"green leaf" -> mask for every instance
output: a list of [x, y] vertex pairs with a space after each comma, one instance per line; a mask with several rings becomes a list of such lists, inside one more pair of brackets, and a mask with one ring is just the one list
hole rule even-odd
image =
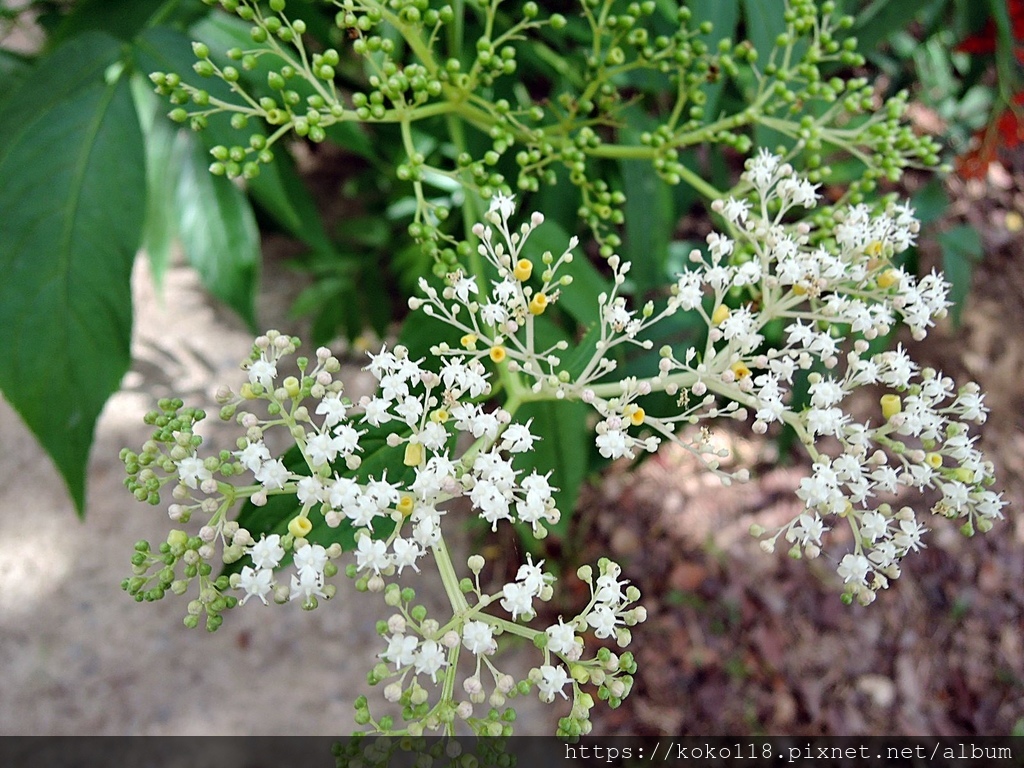
[[84, 512], [85, 472], [96, 419], [128, 367], [131, 320], [130, 272], [143, 224], [146, 186], [142, 137], [126, 77], [103, 78], [120, 51], [117, 39], [91, 32], [70, 42], [42, 61], [6, 103], [0, 117], [0, 208], [4, 212], [0, 248], [0, 328], [4, 328], [5, 354], [0, 370], [0, 388], [50, 455], [64, 479], [79, 514]]
[[[786, 31], [786, 26], [784, 18], [785, 5], [775, 0], [743, 0], [745, 35], [755, 47], [759, 55], [758, 61], [761, 67], [768, 61], [778, 35]], [[773, 148], [790, 142], [784, 134], [759, 124], [754, 129], [755, 141], [758, 146]]]
[[[650, 291], [663, 285], [665, 278], [669, 244], [675, 224], [671, 189], [658, 175], [649, 162], [632, 160], [620, 162], [626, 199], [624, 210], [625, 220], [625, 255], [632, 263], [630, 276], [636, 284], [637, 294], [643, 297]], [[630, 142], [638, 140], [638, 129], [631, 129], [624, 132]]]
[[759, 55], [759, 62], [767, 62], [768, 57], [775, 46], [775, 41], [780, 34], [786, 31], [786, 24], [784, 18], [785, 5], [774, 0], [743, 0], [745, 36], [755, 47]]
[[[304, 242], [316, 251], [329, 252], [333, 250], [333, 244], [325, 229], [314, 199], [295, 169], [293, 160], [283, 145], [274, 147], [274, 161], [268, 164], [261, 164], [259, 176], [245, 181], [244, 188], [254, 202], [270, 215], [276, 223], [291, 235]], [[229, 147], [247, 143], [247, 134], [231, 128], [229, 116], [221, 114], [210, 117], [207, 128], [198, 134], [205, 148], [209, 150], [218, 145]], [[253, 126], [256, 133], [260, 130], [257, 126]]]
[[0, 49], [0, 104], [8, 96], [16, 91], [18, 87], [31, 71], [32, 67], [26, 59], [13, 52]]
[[[858, 39], [858, 51], [872, 51], [894, 32], [906, 29], [922, 9], [935, 4], [935, 0], [876, 0], [857, 15], [851, 34]], [[944, 0], [939, 0], [944, 4]]]
[[951, 318], [956, 326], [960, 324], [964, 305], [970, 290], [973, 264], [982, 257], [983, 247], [979, 233], [970, 225], [962, 225], [940, 233], [938, 238], [942, 254], [943, 270], [946, 279], [950, 284], [949, 300], [953, 303], [950, 309]]
[[164, 6], [177, 4], [177, 0], [81, 0], [73, 4], [71, 11], [65, 15], [57, 28], [50, 36], [49, 43], [54, 46], [89, 31], [96, 30], [115, 36], [123, 40], [129, 40]]
[[[581, 402], [545, 401], [524, 404], [515, 414], [515, 420], [524, 424], [532, 417], [531, 432], [541, 438], [529, 454], [530, 469], [534, 469], [541, 475], [551, 472], [551, 484], [559, 488], [554, 497], [561, 516], [559, 523], [550, 529], [553, 535], [564, 537], [569, 528], [581, 486], [588, 471], [589, 445], [589, 431], [585, 420], [590, 408]], [[529, 543], [533, 538], [528, 536], [523, 539]]]
[[911, 201], [917, 218], [923, 226], [940, 218], [945, 212], [949, 205], [949, 198], [942, 180], [938, 178], [933, 178], [924, 186], [915, 193]]
[[209, 156], [190, 134], [180, 133], [176, 148], [180, 157], [181, 171], [177, 192], [177, 228], [184, 251], [189, 261], [197, 270], [207, 289], [237, 312], [254, 333], [257, 329], [254, 304], [257, 289], [261, 240], [250, 204], [241, 190], [226, 178], [212, 175], [208, 169]]
[[[333, 246], [320, 217], [314, 199], [294, 169], [294, 163], [283, 147], [275, 147], [275, 162], [261, 166], [259, 176], [246, 182], [246, 189], [255, 202], [262, 208], [284, 229], [317, 251], [330, 251]], [[199, 78], [190, 69], [195, 60], [189, 38], [173, 29], [158, 27], [144, 31], [135, 42], [133, 50], [138, 68], [147, 74], [151, 71], [178, 72], [188, 82], [205, 89], [215, 98], [232, 99], [230, 92], [221, 80]], [[232, 128], [228, 115], [213, 115], [208, 126], [200, 135], [205, 146], [247, 144], [247, 134]], [[209, 43], [214, 51], [217, 45], [224, 45], [223, 50], [239, 44], [239, 31], [232, 25], [225, 28], [222, 21], [196, 25], [195, 32], [209, 32], [214, 39]], [[250, 133], [262, 130], [255, 124], [251, 124]], [[160, 101], [165, 112], [170, 105]]]
[[137, 74], [132, 77], [131, 86], [145, 141], [147, 189], [145, 225], [142, 244], [148, 258], [154, 283], [159, 291], [171, 257], [171, 253], [176, 234], [176, 193], [180, 172], [175, 152], [177, 128], [164, 117], [165, 106], [150, 90], [148, 81]]

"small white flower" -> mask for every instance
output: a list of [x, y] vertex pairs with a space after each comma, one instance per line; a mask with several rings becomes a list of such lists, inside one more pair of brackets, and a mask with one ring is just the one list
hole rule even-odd
[[712, 232], [707, 235], [706, 240], [715, 265], [723, 258], [731, 254], [734, 248], [734, 241], [727, 237], [716, 232]]
[[327, 492], [327, 501], [333, 509], [340, 510], [356, 504], [361, 492], [359, 485], [352, 478], [339, 478], [334, 479]]
[[281, 459], [274, 460], [265, 462], [254, 474], [256, 480], [262, 484], [267, 490], [280, 489], [289, 481], [291, 475]]
[[919, 551], [919, 548], [923, 546], [921, 542], [922, 535], [928, 530], [916, 520], [912, 519], [910, 520], [901, 520], [899, 524], [900, 530], [895, 533], [893, 540], [897, 547], [906, 550]]
[[411, 566], [415, 571], [420, 572], [415, 562], [424, 552], [414, 540], [398, 537], [392, 542], [394, 564], [397, 568], [399, 575], [406, 566]]
[[489, 206], [488, 212], [497, 212], [502, 220], [506, 221], [511, 217], [515, 210], [515, 195], [506, 195], [499, 192], [491, 198]]
[[203, 460], [194, 455], [180, 460], [178, 463], [178, 474], [180, 481], [190, 488], [195, 489], [204, 481], [212, 479], [212, 472], [205, 467]]
[[419, 442], [427, 449], [433, 451], [441, 450], [448, 441], [449, 435], [444, 426], [439, 422], [428, 421], [418, 435]]
[[252, 545], [249, 554], [256, 568], [270, 570], [276, 567], [285, 555], [285, 551], [280, 542], [281, 537], [276, 533], [269, 536], [265, 535], [257, 542]]
[[321, 544], [312, 544], [300, 548], [295, 552], [293, 560], [296, 567], [300, 574], [307, 571], [321, 576], [328, 561], [326, 549]]
[[843, 578], [845, 584], [852, 582], [858, 585], [865, 585], [867, 573], [870, 569], [870, 562], [864, 556], [849, 553], [844, 556], [837, 569], [838, 575]]
[[541, 567], [544, 561], [533, 564], [531, 555], [527, 554], [528, 563], [520, 565], [515, 579], [520, 582], [530, 591], [533, 596], [539, 596], [545, 584], [544, 572]]
[[703, 281], [700, 273], [695, 270], [681, 273], [677, 279], [675, 300], [682, 309], [688, 311], [692, 310], [701, 304], [703, 296]]
[[370, 480], [366, 485], [365, 492], [365, 496], [373, 501], [379, 509], [383, 510], [394, 506], [399, 502], [401, 497], [397, 485], [388, 483], [386, 479], [386, 470], [385, 475], [379, 480]]
[[533, 592], [522, 583], [509, 583], [504, 585], [502, 592], [503, 596], [501, 602], [502, 607], [510, 613], [515, 621], [520, 615], [533, 613], [533, 607], [532, 602], [533, 596]]
[[587, 617], [587, 623], [595, 629], [595, 636], [599, 638], [605, 638], [609, 637], [614, 633], [615, 627], [621, 621], [607, 604], [599, 604], [593, 608]]
[[603, 603], [611, 605], [617, 605], [623, 602], [625, 598], [621, 587], [629, 582], [617, 580], [618, 571], [612, 571], [598, 577], [595, 586], [595, 600], [599, 603]]
[[563, 689], [565, 684], [569, 682], [569, 678], [564, 668], [560, 666], [543, 665], [539, 668], [541, 678], [537, 683], [540, 699], [549, 704], [554, 698], [556, 693], [561, 694], [563, 698], [569, 699]]
[[609, 429], [603, 434], [598, 434], [595, 441], [600, 453], [604, 458], [617, 459], [625, 456], [632, 457], [626, 435], [621, 429]]
[[509, 510], [509, 500], [496, 484], [487, 480], [480, 480], [474, 487], [470, 495], [473, 504], [480, 512], [483, 519], [492, 525], [492, 530], [497, 530], [497, 521], [502, 520], [512, 520]]
[[248, 471], [253, 472], [257, 471], [263, 462], [270, 460], [271, 455], [269, 450], [261, 440], [255, 443], [248, 443], [244, 449], [234, 452], [239, 461]]
[[268, 389], [273, 388], [273, 381], [277, 374], [276, 365], [262, 357], [250, 365], [248, 376], [251, 384], [259, 384]]
[[359, 540], [356, 555], [358, 570], [370, 569], [379, 574], [381, 570], [386, 569], [391, 563], [391, 559], [387, 552], [387, 544], [383, 541], [373, 539], [369, 536], [362, 536]]
[[456, 296], [463, 304], [468, 304], [470, 300], [470, 294], [475, 295], [480, 292], [477, 285], [475, 276], [461, 276], [454, 282], [453, 289]]
[[291, 581], [290, 600], [301, 598], [305, 601], [315, 597], [327, 598], [323, 590], [323, 575], [312, 570], [302, 570], [298, 574], [291, 577]]
[[529, 427], [532, 422], [532, 419], [525, 424], [514, 423], [508, 426], [502, 436], [501, 449], [507, 451], [514, 453], [521, 453], [526, 452], [532, 449], [534, 443], [538, 438], [530, 433]]
[[741, 223], [746, 221], [750, 210], [750, 203], [744, 200], [740, 200], [730, 197], [724, 204], [722, 210], [722, 215], [732, 223]]
[[861, 534], [867, 538], [873, 543], [877, 540], [885, 536], [887, 530], [888, 522], [886, 518], [879, 512], [875, 510], [870, 510], [863, 515], [861, 519]]
[[463, 628], [462, 641], [467, 650], [476, 655], [490, 654], [496, 650], [496, 642], [493, 638], [493, 629], [487, 624], [480, 621], [468, 621]]
[[780, 157], [771, 153], [767, 148], [761, 148], [757, 156], [748, 160], [746, 164], [747, 170], [745, 174], [749, 179], [759, 190], [762, 196], [766, 195], [768, 187], [774, 182], [776, 172], [779, 168], [781, 161]]
[[797, 522], [790, 530], [791, 538], [787, 534], [787, 540], [792, 541], [797, 538], [802, 546], [812, 543], [820, 546], [820, 538], [824, 531], [824, 526], [820, 517], [816, 513], [812, 514], [804, 513], [798, 517]]
[[430, 675], [432, 681], [436, 683], [436, 674], [442, 667], [447, 666], [444, 650], [440, 644], [433, 640], [426, 640], [420, 646], [415, 656], [414, 664], [416, 672]]
[[328, 494], [320, 477], [316, 476], [307, 476], [300, 479], [297, 484], [296, 495], [300, 503], [306, 506], [311, 506], [315, 503], [323, 502]]
[[386, 400], [376, 397], [374, 397], [362, 403], [364, 410], [363, 420], [375, 427], [379, 426], [390, 421], [392, 417], [388, 412], [388, 408], [392, 405], [391, 401]]
[[245, 596], [238, 603], [244, 605], [250, 597], [256, 596], [266, 605], [268, 604], [266, 596], [273, 589], [273, 571], [268, 569], [254, 569], [246, 565], [241, 572], [238, 587], [246, 592]]
[[335, 393], [330, 393], [319, 403], [316, 409], [316, 414], [324, 416], [324, 426], [328, 428], [332, 427], [340, 423], [345, 419], [347, 412], [347, 408], [342, 400], [340, 395]]
[[489, 302], [480, 307], [480, 317], [483, 322], [490, 325], [495, 326], [505, 323], [508, 319], [508, 312], [501, 304]]
[[340, 454], [344, 456], [350, 455], [359, 449], [359, 440], [366, 431], [358, 431], [346, 423], [336, 427], [334, 431], [334, 440], [333, 444]]
[[545, 630], [548, 638], [547, 647], [553, 653], [564, 655], [572, 655], [575, 650], [579, 647], [575, 640], [576, 636], [574, 627], [563, 623], [561, 617], [558, 624], [550, 626]]
[[412, 665], [415, 661], [418, 642], [416, 637], [402, 634], [395, 634], [388, 639], [388, 648], [380, 654], [381, 658], [386, 661], [395, 664], [396, 670]]

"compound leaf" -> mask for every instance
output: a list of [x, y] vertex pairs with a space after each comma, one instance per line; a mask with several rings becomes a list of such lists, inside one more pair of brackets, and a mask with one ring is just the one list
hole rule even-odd
[[143, 142], [128, 80], [117, 67], [121, 44], [107, 34], [91, 33], [76, 38], [42, 61], [7, 100], [0, 121], [0, 208], [3, 212], [0, 241], [0, 328], [4, 328], [5, 354], [0, 370], [0, 388], [50, 455], [62, 475], [80, 515], [84, 513], [86, 467], [96, 421], [108, 396], [117, 389], [130, 361], [131, 305], [130, 272], [143, 227], [146, 184]]

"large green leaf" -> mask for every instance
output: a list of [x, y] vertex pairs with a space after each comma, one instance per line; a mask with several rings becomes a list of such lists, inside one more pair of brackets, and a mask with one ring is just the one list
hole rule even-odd
[[[175, 227], [188, 260], [198, 271], [205, 285], [211, 292], [238, 312], [252, 330], [256, 330], [254, 299], [258, 281], [259, 252], [259, 234], [251, 206], [241, 190], [225, 178], [212, 176], [208, 170], [211, 159], [201, 142], [188, 133], [178, 133], [171, 163], [179, 169], [174, 204], [177, 220]], [[133, 53], [137, 67], [144, 73], [152, 71], [179, 72], [189, 81], [199, 83], [199, 78], [190, 71], [194, 58], [188, 38], [172, 29], [158, 27], [145, 30], [134, 42]], [[211, 79], [201, 83], [213, 96], [226, 99], [229, 95], [223, 83]]]
[[[317, 252], [333, 253], [333, 245], [322, 223], [314, 199], [294, 168], [294, 163], [283, 147], [277, 147], [274, 162], [263, 165], [259, 176], [246, 182], [244, 187], [253, 200], [284, 229], [309, 245]], [[186, 81], [205, 88], [216, 98], [231, 99], [230, 92], [221, 80], [200, 78], [191, 71], [191, 64], [195, 61], [189, 38], [175, 30], [163, 26], [145, 30], [135, 41], [133, 51], [137, 66], [144, 74], [151, 71], [180, 72]], [[207, 150], [216, 145], [247, 145], [247, 134], [231, 127], [226, 115], [216, 115], [210, 118], [208, 127], [200, 135]], [[211, 48], [219, 46], [232, 47], [237, 43], [238, 31], [229, 26], [234, 36], [210, 40]], [[196, 26], [196, 31], [220, 30], [225, 22], [221, 20], [218, 24], [207, 22]], [[161, 133], [164, 129], [158, 121], [154, 121], [154, 132]], [[160, 100], [165, 113], [170, 105]], [[261, 129], [253, 123], [252, 131], [257, 133]], [[153, 164], [159, 167], [159, 160]]]
[[142, 138], [127, 79], [110, 73], [119, 53], [119, 42], [102, 33], [88, 33], [58, 49], [33, 71], [6, 103], [0, 118], [0, 275], [0, 322], [6, 347], [0, 370], [0, 387], [51, 456], [62, 475], [80, 514], [84, 511], [85, 471], [96, 419], [128, 367], [131, 324], [130, 271], [143, 223], [146, 186]]
[[208, 290], [235, 310], [253, 331], [257, 330], [254, 306], [260, 259], [260, 237], [252, 209], [244, 193], [225, 177], [211, 175], [208, 170], [209, 157], [202, 145], [190, 135], [182, 133], [178, 138], [181, 160], [181, 169], [176, 198], [179, 237], [188, 260], [196, 268]]
[[955, 325], [959, 326], [966, 300], [970, 291], [974, 263], [980, 260], [983, 253], [983, 246], [979, 233], [971, 225], [959, 225], [939, 234], [938, 238], [942, 253], [943, 270], [946, 280], [950, 283], [949, 300], [953, 303], [949, 313]]
[[[553, 401], [544, 401], [526, 404], [517, 411], [514, 418], [518, 422], [525, 423], [532, 418], [531, 431], [541, 439], [535, 443], [533, 449], [528, 456], [531, 469], [535, 469], [540, 474], [551, 472], [550, 483], [560, 489], [553, 495], [561, 514], [560, 522], [550, 530], [554, 535], [563, 537], [568, 530], [582, 483], [588, 471], [589, 447], [589, 431], [585, 422], [590, 408], [581, 402]], [[526, 542], [532, 541], [532, 537], [524, 537]]]
[[180, 174], [180, 158], [176, 150], [178, 128], [164, 117], [165, 107], [152, 91], [148, 80], [136, 73], [132, 78], [131, 85], [145, 140], [147, 188], [145, 228], [142, 243], [150, 264], [153, 280], [158, 289], [162, 286], [164, 274], [170, 262], [172, 249], [177, 233], [176, 195]]
[[0, 104], [9, 95], [15, 92], [20, 83], [31, 72], [31, 66], [27, 59], [11, 51], [0, 49]]
[[[675, 223], [671, 190], [648, 161], [624, 160], [620, 162], [626, 199], [624, 211], [625, 219], [625, 255], [632, 263], [631, 278], [635, 283], [638, 296], [643, 297], [653, 290], [662, 286], [665, 280], [668, 249]], [[629, 141], [637, 141], [641, 124], [623, 131]]]
[[873, 51], [895, 31], [905, 30], [921, 10], [930, 5], [935, 6], [935, 0], [875, 0], [857, 13], [856, 20], [851, 32], [858, 40], [860, 51]]
[[157, 13], [164, 9], [178, 4], [178, 0], [78, 0], [73, 6], [54, 31], [49, 36], [49, 45], [58, 45], [87, 31], [98, 30], [128, 41]]

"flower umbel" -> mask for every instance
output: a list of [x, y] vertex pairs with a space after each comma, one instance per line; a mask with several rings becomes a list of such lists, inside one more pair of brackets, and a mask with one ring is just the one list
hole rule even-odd
[[[556, 501], [558, 478], [531, 463], [544, 432], [516, 413], [526, 401], [581, 402], [594, 411], [596, 451], [610, 459], [631, 458], [668, 440], [686, 447], [726, 483], [747, 478], [746, 471], [727, 473], [703, 423], [722, 418], [748, 423], [757, 434], [780, 422], [793, 428], [813, 460], [812, 472], [793, 489], [803, 508], [775, 531], [756, 530], [766, 551], [785, 540], [793, 556], [816, 558], [837, 526], [850, 526], [854, 549], [836, 557], [844, 600], [867, 602], [899, 575], [902, 558], [924, 547], [930, 522], [903, 499], [907, 491], [933, 492], [932, 516], [958, 519], [965, 533], [989, 530], [1006, 503], [991, 487], [994, 473], [969, 430], [987, 414], [979, 388], [917, 365], [904, 347], [872, 353], [869, 342], [902, 323], [921, 337], [947, 309], [946, 284], [937, 273], [919, 279], [894, 265], [893, 258], [914, 243], [919, 225], [906, 205], [845, 207], [811, 224], [789, 222], [788, 213], [817, 205], [817, 187], [779, 158], [763, 151], [747, 164], [748, 196], [715, 204], [726, 231], [708, 234], [706, 250], [696, 249], [663, 305], [633, 308], [625, 295], [630, 263], [609, 257], [610, 285], [597, 295], [593, 328], [568, 359], [569, 343], [552, 340], [542, 325], [558, 312], [577, 241], [533, 264], [524, 249], [542, 214], [515, 228], [513, 197], [497, 196], [476, 233], [479, 253], [496, 275], [489, 284], [456, 270], [441, 289], [424, 280], [410, 306], [455, 327], [460, 345], [437, 344], [420, 358], [401, 344], [369, 355], [365, 368], [377, 385], [373, 393], [353, 402], [336, 376], [342, 364], [326, 347], [295, 361], [296, 375], [285, 375], [299, 341], [272, 331], [256, 340], [240, 392], [220, 392], [221, 416], [242, 428], [236, 450], [202, 458], [194, 426], [205, 414], [168, 399], [149, 419], [158, 428], [141, 453], [123, 452], [131, 488], [140, 499], [158, 503], [161, 488], [172, 486], [171, 519], [183, 525], [200, 518], [198, 534], [175, 529], [156, 552], [141, 541], [125, 588], [140, 600], [196, 590], [184, 623], [217, 629], [224, 611], [241, 603], [297, 603], [310, 610], [336, 595], [340, 559], [358, 591], [380, 593], [391, 615], [377, 624], [383, 647], [368, 679], [405, 710], [405, 728], [372, 717], [364, 700], [357, 704], [357, 721], [379, 732], [419, 733], [450, 728], [455, 714], [479, 734], [495, 733], [494, 719], [473, 713], [485, 703], [496, 709], [534, 688], [544, 702], [572, 696], [573, 714], [560, 723], [561, 734], [588, 733], [591, 684], [613, 707], [631, 692], [636, 663], [624, 649], [647, 614], [620, 566], [606, 558], [577, 572], [592, 596], [581, 612], [538, 630], [528, 625], [554, 593], [555, 577], [529, 555], [511, 581], [489, 592], [480, 584], [483, 557], [470, 557], [467, 576], [460, 578], [446, 548], [443, 525], [453, 500], [460, 499], [492, 530], [512, 523], [540, 538], [562, 517]], [[697, 313], [708, 329], [703, 348], [660, 348], [654, 377], [615, 376], [619, 349], [653, 350], [653, 326], [681, 311]], [[433, 619], [406, 583], [428, 557], [438, 566], [452, 615]], [[500, 671], [497, 645], [505, 633], [531, 638], [543, 657], [523, 681]], [[249, 500], [253, 511], [279, 496], [295, 500], [277, 529], [250, 531], [230, 516], [239, 500]], [[854, 391], [866, 385], [884, 389], [877, 411], [859, 418], [846, 408]], [[288, 432], [295, 448], [273, 457], [264, 434], [277, 427]], [[651, 395], [660, 391], [678, 399], [676, 410], [660, 414]], [[797, 405], [792, 392], [801, 373], [807, 381], [807, 404]], [[214, 558], [234, 567], [230, 575], [212, 576]], [[781, 342], [769, 343], [768, 324], [782, 325]], [[464, 667], [461, 699], [454, 680]]]

